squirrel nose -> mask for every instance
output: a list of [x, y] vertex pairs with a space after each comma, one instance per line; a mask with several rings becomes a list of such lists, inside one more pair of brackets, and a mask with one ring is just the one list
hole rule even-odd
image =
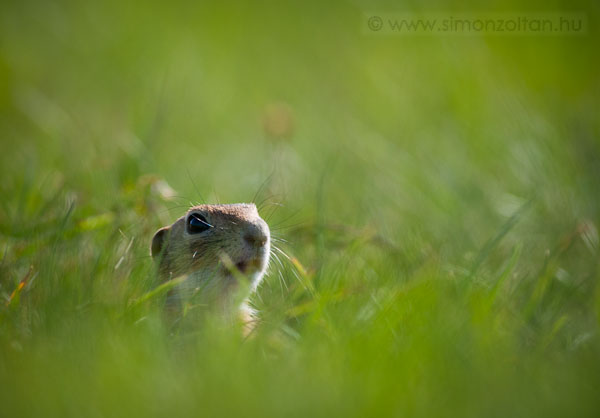
[[249, 245], [253, 247], [260, 248], [265, 246], [267, 242], [269, 237], [268, 235], [268, 231], [265, 231], [265, 228], [259, 225], [251, 224], [245, 232], [243, 238]]

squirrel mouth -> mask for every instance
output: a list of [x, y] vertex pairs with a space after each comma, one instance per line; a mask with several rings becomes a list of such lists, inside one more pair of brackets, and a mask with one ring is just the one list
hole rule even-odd
[[243, 273], [246, 273], [246, 271], [248, 267], [248, 262], [244, 260], [239, 262], [235, 265], [238, 270]]
[[236, 267], [240, 272], [244, 274], [253, 273], [259, 271], [261, 268], [261, 260], [258, 258], [252, 258], [254, 259], [249, 259], [243, 260], [235, 264]]

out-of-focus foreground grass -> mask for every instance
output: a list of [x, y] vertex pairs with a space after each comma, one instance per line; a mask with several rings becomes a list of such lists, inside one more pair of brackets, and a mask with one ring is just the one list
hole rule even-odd
[[[210, 5], [179, 2], [23, 2], [0, 5], [0, 411], [2, 416], [354, 416], [597, 416], [600, 412], [599, 262], [600, 186], [598, 6], [592, 2], [569, 6], [589, 16], [589, 32], [582, 36], [374, 36], [361, 31], [362, 12], [399, 9], [400, 5], [320, 2]], [[161, 320], [161, 296], [144, 298], [157, 284], [147, 247], [154, 231], [182, 214], [191, 202], [240, 202], [256, 199], [283, 252], [253, 300], [263, 320], [252, 339], [242, 341], [239, 330], [215, 320], [174, 335]], [[492, 11], [561, 11], [560, 3], [521, 5], [504, 1], [488, 5]], [[430, 11], [415, 4], [402, 6], [402, 11]], [[440, 3], [428, 6], [435, 11], [451, 9]]]

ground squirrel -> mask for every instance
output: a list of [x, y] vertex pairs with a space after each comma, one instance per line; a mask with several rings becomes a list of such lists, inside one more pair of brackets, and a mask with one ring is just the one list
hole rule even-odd
[[[186, 277], [169, 295], [167, 304], [173, 306], [192, 298], [198, 303], [216, 307], [231, 312], [237, 309], [231, 304], [237, 304], [241, 313], [242, 321], [250, 327], [254, 320], [253, 311], [248, 307], [247, 298], [258, 286], [266, 270], [270, 253], [270, 231], [266, 222], [260, 217], [255, 204], [228, 204], [226, 205], [201, 205], [190, 208], [185, 215], [176, 220], [172, 225], [161, 228], [154, 235], [151, 244], [151, 255], [157, 261], [159, 278], [162, 282], [184, 276]], [[240, 281], [245, 276], [248, 281], [240, 288]], [[234, 297], [240, 293], [240, 289], [242, 293], [242, 301]]]

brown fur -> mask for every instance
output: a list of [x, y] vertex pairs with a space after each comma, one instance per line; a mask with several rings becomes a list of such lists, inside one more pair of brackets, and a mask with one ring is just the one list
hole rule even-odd
[[[268, 226], [260, 217], [254, 204], [234, 204], [230, 205], [201, 205], [190, 208], [186, 214], [175, 221], [172, 225], [161, 228], [155, 233], [151, 245], [151, 255], [158, 263], [158, 272], [161, 282], [183, 276], [189, 276], [175, 291], [172, 297], [183, 298], [201, 293], [204, 301], [209, 300], [221, 306], [230, 306], [233, 301], [232, 297], [240, 287], [239, 279], [244, 276], [249, 279], [248, 288], [250, 292], [256, 289], [267, 267], [270, 249], [270, 234]], [[192, 234], [188, 231], [188, 221], [191, 214], [201, 214], [211, 226], [204, 232]], [[244, 315], [248, 316], [249, 309], [245, 301], [240, 305]]]

